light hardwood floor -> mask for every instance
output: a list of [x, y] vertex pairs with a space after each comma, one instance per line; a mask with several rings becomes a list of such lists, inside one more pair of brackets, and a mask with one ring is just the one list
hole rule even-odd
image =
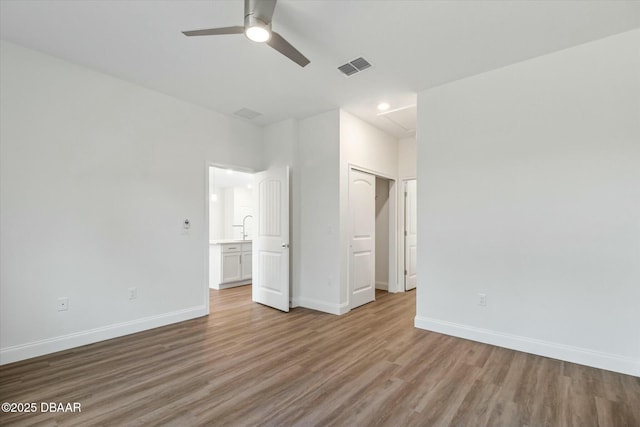
[[442, 335], [413, 328], [415, 293], [395, 294], [377, 293], [377, 301], [340, 317], [298, 308], [287, 314], [250, 302], [250, 286], [211, 292], [211, 316], [0, 367], [0, 394], [2, 402], [81, 402], [81, 414], [0, 414], [0, 425], [126, 426], [130, 425], [215, 426], [478, 426], [604, 426], [609, 427], [640, 426], [640, 378], [618, 374]]

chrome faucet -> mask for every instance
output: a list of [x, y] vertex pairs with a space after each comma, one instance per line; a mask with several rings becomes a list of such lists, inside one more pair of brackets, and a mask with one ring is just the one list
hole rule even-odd
[[249, 218], [253, 218], [252, 215], [247, 215], [243, 218], [242, 225], [242, 236], [243, 236], [242, 240], [246, 240], [246, 238], [248, 235], [246, 232], [246, 219]]

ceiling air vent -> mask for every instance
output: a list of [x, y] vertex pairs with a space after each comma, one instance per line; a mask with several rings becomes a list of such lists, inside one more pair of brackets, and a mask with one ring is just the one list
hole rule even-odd
[[359, 57], [345, 64], [338, 67], [341, 72], [347, 76], [350, 76], [370, 67], [372, 66], [368, 61], [361, 57]]
[[235, 115], [250, 120], [255, 118], [261, 115], [261, 113], [252, 110], [247, 108], [241, 108], [241, 109], [233, 113]]
[[349, 63], [347, 63], [337, 68], [341, 71], [341, 72], [347, 76], [350, 76], [358, 72], [359, 70]]

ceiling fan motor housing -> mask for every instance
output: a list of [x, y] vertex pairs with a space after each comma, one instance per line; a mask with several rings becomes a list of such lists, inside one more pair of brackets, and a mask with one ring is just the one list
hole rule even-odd
[[273, 13], [276, 1], [263, 1], [261, 5], [259, 0], [245, 0], [244, 5], [244, 17], [245, 26], [252, 26], [257, 24], [268, 25], [270, 28]]
[[[244, 21], [245, 35], [250, 39], [256, 41], [266, 41], [271, 35], [271, 20], [273, 12], [273, 8], [275, 7], [275, 1], [271, 5], [267, 5], [264, 0], [263, 0], [263, 4], [259, 4], [259, 0], [245, 0], [244, 5]], [[264, 39], [257, 40], [249, 36], [249, 28], [260, 28], [265, 32], [261, 35]], [[261, 6], [271, 10], [263, 12]]]
[[245, 30], [248, 28], [255, 27], [259, 27], [263, 28], [268, 31], [271, 32], [271, 22], [267, 23], [258, 18], [253, 14], [250, 14], [245, 16], [244, 20], [244, 24]]

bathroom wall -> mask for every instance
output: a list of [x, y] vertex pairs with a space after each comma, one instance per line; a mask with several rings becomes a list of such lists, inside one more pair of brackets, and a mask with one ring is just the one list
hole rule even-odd
[[[230, 240], [243, 240], [243, 233], [242, 224], [245, 217], [253, 214], [252, 201], [252, 178], [251, 174], [240, 172], [227, 173], [225, 169], [210, 166], [209, 171], [210, 200], [209, 205], [209, 241]], [[245, 225], [246, 240], [251, 240], [252, 234], [253, 217], [246, 218]]]
[[[253, 191], [245, 186], [239, 186], [231, 189], [233, 197], [233, 204], [232, 215], [230, 219], [232, 233], [230, 238], [239, 240], [243, 238], [243, 230], [241, 226], [243, 223], [243, 219], [248, 215], [253, 216], [253, 210], [252, 203]], [[245, 223], [245, 233], [247, 234], [246, 239], [251, 241], [252, 237], [252, 231], [253, 217], [247, 217]]]
[[[214, 198], [210, 202], [210, 241], [227, 240], [239, 240], [243, 239], [243, 232], [242, 227], [243, 219], [248, 215], [253, 215], [252, 200], [252, 190], [241, 186], [224, 188], [218, 187], [214, 188], [215, 194]], [[245, 224], [246, 240], [252, 240], [252, 232], [253, 218], [251, 217], [246, 219]]]

